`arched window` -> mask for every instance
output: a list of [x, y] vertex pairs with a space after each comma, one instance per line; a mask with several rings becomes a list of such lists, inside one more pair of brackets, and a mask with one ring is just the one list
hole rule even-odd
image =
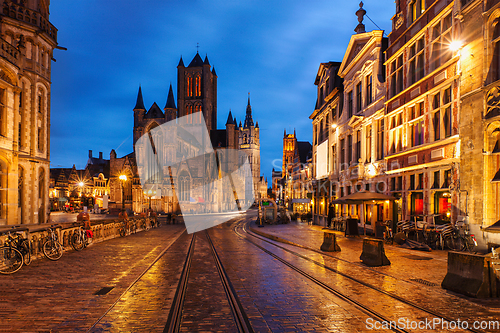
[[201, 104], [197, 103], [195, 106], [195, 111], [194, 109], [195, 115], [194, 123], [201, 123], [202, 121], [202, 108]]
[[189, 104], [186, 107], [186, 114], [187, 118], [186, 119], [186, 123], [190, 124], [193, 123], [193, 115], [192, 117], [193, 111], [193, 105]]
[[186, 91], [187, 97], [192, 97], [192, 88], [193, 86], [192, 81], [192, 77], [188, 76], [186, 79]]
[[195, 79], [194, 92], [194, 96], [199, 97], [201, 96], [201, 77], [198, 75], [196, 75]]
[[179, 177], [179, 189], [178, 200], [181, 201], [188, 202], [190, 199], [190, 179], [189, 175], [185, 172], [183, 172]]
[[491, 43], [493, 50], [493, 56], [491, 64], [492, 76], [492, 82], [497, 80], [500, 79], [500, 18], [498, 18], [493, 22], [493, 26], [492, 43]]
[[38, 188], [39, 206], [38, 215], [38, 219], [39, 223], [44, 223], [45, 221], [45, 171], [42, 167], [39, 172]]

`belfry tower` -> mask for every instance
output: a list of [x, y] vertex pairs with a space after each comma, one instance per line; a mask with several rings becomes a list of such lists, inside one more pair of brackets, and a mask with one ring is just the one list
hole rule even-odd
[[[246, 153], [249, 157], [249, 161], [252, 172], [252, 176], [254, 184], [254, 187], [260, 182], [260, 146], [259, 129], [258, 122], [254, 125], [252, 114], [252, 111], [250, 103], [250, 96], [248, 96], [248, 102], [246, 110], [246, 114], [244, 124], [245, 125], [241, 126], [241, 121], [239, 128], [239, 145], [240, 149]], [[257, 193], [257, 189], [254, 188], [254, 193]]]

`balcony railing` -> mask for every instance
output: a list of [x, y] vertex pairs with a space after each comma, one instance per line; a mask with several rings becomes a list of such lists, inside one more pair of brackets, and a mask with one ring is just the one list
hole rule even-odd
[[44, 32], [47, 33], [57, 44], [57, 29], [45, 18], [38, 12], [32, 10], [24, 7], [12, 2], [10, 3], [4, 2], [3, 11], [3, 15], [13, 18], [38, 27]]
[[5, 40], [1, 38], [0, 39], [1, 47], [0, 52], [0, 56], [4, 57], [5, 58], [9, 61], [14, 64], [17, 64], [17, 62], [19, 55], [19, 51], [13, 46]]

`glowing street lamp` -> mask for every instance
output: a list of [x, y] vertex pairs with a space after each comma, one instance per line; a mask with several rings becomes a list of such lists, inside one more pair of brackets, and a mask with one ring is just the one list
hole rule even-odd
[[124, 196], [124, 182], [128, 181], [127, 180], [127, 176], [123, 174], [119, 176], [119, 178], [121, 182], [122, 190], [122, 211], [126, 210], [125, 209], [124, 202], [125, 201]]
[[459, 41], [452, 41], [449, 46], [450, 50], [455, 51], [453, 52], [457, 51], [462, 47], [462, 43]]

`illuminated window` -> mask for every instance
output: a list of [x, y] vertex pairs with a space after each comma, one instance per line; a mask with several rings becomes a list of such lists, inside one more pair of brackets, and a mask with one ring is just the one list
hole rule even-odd
[[384, 119], [381, 119], [377, 121], [377, 149], [377, 160], [380, 160], [384, 158]]
[[410, 15], [410, 23], [412, 23], [418, 19], [425, 10], [425, 0], [412, 0], [409, 5], [410, 7], [410, 11], [409, 9]]
[[366, 136], [366, 163], [370, 163], [371, 161], [371, 145], [371, 131], [372, 127], [369, 125], [368, 125], [365, 130]]
[[431, 65], [432, 69], [436, 69], [450, 60], [452, 56], [452, 52], [449, 47], [449, 46], [452, 41], [452, 17], [450, 13], [434, 26], [432, 27], [431, 34]]
[[390, 118], [389, 134], [390, 146], [390, 150], [389, 148], [390, 153], [394, 153], [402, 151], [403, 148], [402, 141], [403, 126], [402, 119], [402, 112], [398, 113]]
[[362, 91], [361, 82], [356, 85], [356, 99], [357, 97], [356, 104], [356, 108], [357, 112], [360, 112], [362, 108]]
[[432, 123], [433, 127], [434, 135], [433, 137], [435, 141], [449, 137], [453, 135], [452, 122], [452, 92], [451, 87], [449, 87], [434, 95], [432, 99]]
[[194, 96], [199, 97], [201, 96], [201, 79], [199, 75], [198, 74], [195, 78], [194, 95]]
[[353, 92], [351, 91], [349, 92], [348, 93], [348, 117], [351, 118], [353, 114]]
[[186, 80], [186, 91], [187, 97], [192, 97], [192, 79], [191, 77], [187, 77]]
[[366, 79], [366, 104], [368, 105], [372, 103], [372, 75], [368, 75]]
[[410, 84], [413, 84], [424, 77], [424, 36], [415, 42], [410, 48], [409, 57], [409, 72]]
[[398, 59], [393, 60], [390, 65], [390, 72], [389, 77], [391, 97], [395, 96], [403, 90], [403, 56], [401, 53], [401, 55], [396, 58]]

